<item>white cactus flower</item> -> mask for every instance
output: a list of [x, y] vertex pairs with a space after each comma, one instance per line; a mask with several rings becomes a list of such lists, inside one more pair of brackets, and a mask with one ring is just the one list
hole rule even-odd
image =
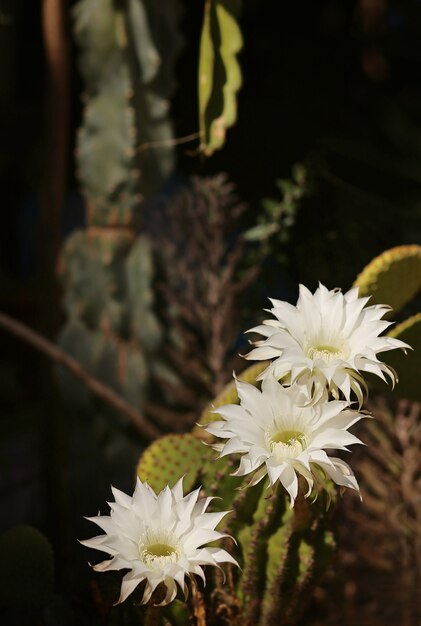
[[230, 440], [224, 443], [214, 444], [221, 457], [234, 453], [241, 453], [240, 464], [234, 475], [242, 476], [252, 474], [250, 485], [256, 484], [268, 474], [271, 487], [279, 482], [289, 494], [292, 508], [298, 492], [298, 475], [302, 475], [307, 481], [309, 489], [306, 495], [310, 495], [314, 482], [327, 476], [337, 484], [359, 491], [359, 487], [351, 469], [342, 459], [328, 456], [326, 450], [331, 449], [348, 450], [348, 446], [363, 442], [347, 431], [349, 427], [368, 415], [350, 410], [346, 402], [334, 400], [311, 403], [304, 387], [296, 385], [284, 387], [270, 374], [262, 382], [262, 391], [252, 385], [236, 380], [237, 391], [240, 399], [240, 405], [226, 405], [218, 408], [214, 411], [223, 417], [223, 421], [212, 422], [204, 428], [216, 437]]
[[260, 375], [260, 379], [270, 374], [288, 384], [296, 382], [306, 385], [316, 399], [327, 390], [336, 398], [340, 397], [339, 390], [350, 403], [352, 391], [357, 395], [360, 407], [363, 401], [362, 387], [365, 383], [362, 375], [369, 372], [385, 380], [385, 374], [389, 376], [393, 385], [397, 379], [395, 371], [377, 358], [378, 354], [395, 348], [408, 349], [409, 345], [399, 340], [386, 336], [378, 336], [392, 323], [381, 319], [390, 308], [384, 305], [365, 306], [370, 298], [358, 298], [358, 287], [343, 294], [338, 290], [330, 290], [320, 284], [314, 294], [301, 284], [297, 306], [278, 300], [271, 300], [273, 307], [271, 311], [276, 319], [265, 320], [263, 324], [249, 330], [266, 338], [257, 342], [246, 358], [260, 360], [273, 359], [268, 368]]
[[228, 536], [214, 529], [228, 512], [211, 513], [206, 510], [212, 498], [199, 498], [199, 488], [184, 497], [181, 478], [171, 490], [168, 486], [157, 495], [149, 485], [138, 480], [132, 497], [112, 487], [115, 502], [110, 502], [111, 514], [86, 518], [99, 526], [106, 533], [80, 542], [85, 546], [108, 553], [112, 558], [92, 567], [101, 572], [112, 570], [130, 569], [122, 579], [119, 603], [124, 601], [143, 580], [146, 584], [141, 603], [147, 603], [160, 582], [166, 586], [166, 594], [161, 606], [170, 603], [177, 596], [177, 585], [187, 594], [186, 576], [198, 575], [206, 582], [202, 565], [217, 565], [227, 562], [238, 565], [235, 559], [226, 551], [217, 547], [204, 547], [208, 543]]

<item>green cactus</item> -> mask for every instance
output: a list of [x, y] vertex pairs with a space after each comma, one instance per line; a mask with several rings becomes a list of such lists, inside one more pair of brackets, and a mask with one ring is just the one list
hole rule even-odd
[[[99, 3], [95, 0], [80, 0], [74, 8], [75, 33], [80, 52], [80, 67], [85, 83], [85, 109], [84, 122], [79, 134], [77, 150], [79, 176], [89, 204], [89, 222], [94, 225], [128, 227], [137, 222], [141, 196], [159, 186], [173, 167], [172, 133], [167, 100], [173, 89], [173, 66], [180, 43], [180, 39], [176, 27], [179, 12], [178, 1], [155, 4], [149, 0], [131, 0], [127, 3], [111, 0]], [[140, 145], [149, 145], [148, 150], [140, 151]]]
[[198, 474], [201, 467], [211, 451], [207, 448], [195, 437], [189, 433], [184, 434], [172, 434], [166, 435], [153, 442], [142, 454], [137, 467], [137, 474], [140, 479], [147, 482], [158, 494], [168, 483], [171, 487], [184, 475], [183, 487], [185, 492], [189, 492], [197, 481]]
[[62, 256], [61, 271], [63, 280], [67, 287], [67, 291], [64, 298], [64, 306], [69, 319], [79, 319], [93, 329], [106, 329], [120, 334], [124, 332], [125, 311], [121, 301], [124, 269], [123, 262], [133, 242], [133, 235], [112, 232], [98, 233], [90, 231], [77, 230], [67, 239]]
[[369, 263], [358, 276], [353, 285], [359, 287], [359, 296], [371, 296], [370, 304], [388, 304], [397, 312], [416, 295], [421, 288], [421, 246], [415, 245], [406, 245], [390, 249], [384, 252]]
[[[63, 254], [61, 268], [63, 280], [68, 288], [64, 302], [68, 316], [68, 320], [60, 335], [60, 345], [96, 376], [118, 391], [134, 406], [140, 408], [144, 401], [148, 376], [146, 356], [154, 353], [160, 342], [160, 328], [153, 313], [153, 295], [151, 289], [153, 273], [149, 240], [139, 236], [133, 246], [129, 236], [124, 237], [120, 234], [106, 233], [97, 236], [91, 232], [77, 231], [67, 240]], [[89, 407], [89, 395], [78, 386], [76, 395], [73, 388], [74, 383], [63, 373], [63, 385], [65, 397], [74, 405]]]
[[400, 373], [399, 382], [395, 390], [395, 394], [400, 397], [419, 402], [421, 399], [421, 394], [419, 376], [421, 369], [421, 313], [417, 313], [398, 325], [389, 332], [389, 336], [399, 339], [409, 344], [414, 349], [405, 355], [402, 351], [394, 350], [388, 358], [388, 362], [396, 371]]
[[248, 624], [257, 624], [261, 608], [261, 599], [255, 589], [263, 590], [265, 588], [266, 568], [268, 556], [268, 543], [271, 536], [276, 530], [279, 522], [282, 518], [282, 511], [285, 501], [283, 497], [273, 493], [270, 497], [264, 490], [254, 514], [252, 524], [244, 527], [237, 535], [242, 552], [243, 570], [239, 590], [239, 594]]
[[211, 452], [205, 463], [201, 468], [200, 474], [206, 493], [212, 496], [218, 495], [219, 500], [216, 506], [221, 510], [225, 510], [231, 508], [235, 489], [241, 486], [242, 480], [231, 475], [235, 468], [236, 464], [234, 455], [226, 458], [219, 459], [217, 453], [210, 448]]
[[[299, 623], [305, 608], [305, 598], [308, 597], [311, 586], [326, 570], [330, 562], [335, 546], [333, 534], [326, 526], [326, 514], [320, 503], [310, 505], [302, 500], [301, 504], [297, 502], [294, 511], [286, 509], [283, 517], [282, 524], [269, 540], [268, 547], [268, 557], [266, 573], [267, 582], [263, 599], [259, 626], [291, 625]], [[300, 510], [303, 506], [306, 511]]]
[[[79, 50], [81, 72], [85, 83], [83, 123], [78, 135], [76, 153], [78, 174], [86, 201], [86, 229], [76, 231], [65, 241], [60, 268], [64, 289], [64, 306], [68, 319], [59, 339], [60, 344], [90, 371], [125, 396], [126, 400], [141, 410], [146, 395], [150, 368], [145, 365], [155, 352], [161, 337], [159, 325], [153, 311], [153, 272], [151, 247], [147, 238], [138, 234], [142, 199], [161, 185], [173, 167], [172, 131], [168, 113], [168, 98], [173, 88], [173, 67], [180, 40], [177, 29], [179, 8], [177, 0], [158, 3], [147, 0], [103, 0], [80, 0], [74, 7], [75, 35]], [[82, 393], [76, 396], [85, 406], [89, 399]], [[72, 391], [64, 394], [72, 400]]]
[[[359, 296], [373, 295], [370, 303], [376, 304], [381, 303], [389, 304], [393, 309], [398, 311], [414, 298], [421, 288], [421, 246], [415, 245], [406, 245], [397, 247], [386, 251], [369, 263], [356, 279], [353, 286], [359, 286]], [[419, 389], [418, 374], [421, 363], [420, 359], [421, 337], [420, 328], [421, 314], [416, 314], [399, 324], [388, 332], [389, 336], [405, 342], [414, 349], [407, 354], [399, 350], [391, 351], [387, 358], [387, 363], [401, 375], [401, 382], [394, 388], [394, 394], [399, 397], [404, 397], [412, 400], [419, 401], [421, 396]], [[371, 384], [377, 388], [379, 381], [371, 379]]]
[[40, 608], [45, 607], [52, 598], [54, 581], [54, 558], [52, 546], [44, 535], [36, 529], [30, 526], [15, 526], [0, 535], [0, 549], [2, 557], [2, 565], [0, 577], [0, 607], [6, 606]]

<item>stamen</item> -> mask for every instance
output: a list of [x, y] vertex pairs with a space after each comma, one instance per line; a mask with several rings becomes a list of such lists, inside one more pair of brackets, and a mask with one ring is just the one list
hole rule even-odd
[[141, 538], [138, 545], [140, 558], [146, 565], [152, 569], [161, 569], [166, 565], [177, 562], [181, 555], [180, 545], [178, 539], [169, 531], [165, 529], [147, 529]]
[[279, 430], [279, 426], [274, 422], [265, 434], [265, 440], [267, 448], [274, 457], [281, 462], [286, 459], [295, 458], [308, 446], [308, 437], [304, 432], [293, 429], [283, 429]]
[[328, 363], [335, 360], [346, 360], [349, 355], [349, 350], [345, 342], [338, 346], [321, 343], [314, 344], [308, 344], [305, 351], [307, 356], [314, 361], [320, 359]]

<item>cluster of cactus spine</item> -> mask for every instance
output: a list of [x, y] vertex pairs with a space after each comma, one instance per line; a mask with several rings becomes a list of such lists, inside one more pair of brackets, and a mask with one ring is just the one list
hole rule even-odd
[[[162, 184], [173, 167], [173, 151], [169, 145], [172, 133], [168, 112], [168, 99], [173, 87], [172, 68], [180, 42], [177, 27], [179, 9], [177, 0], [155, 3], [150, 0], [130, 0], [126, 2], [115, 0], [80, 0], [74, 7], [75, 38], [79, 48], [80, 66], [85, 85], [83, 123], [78, 135], [76, 153], [78, 174], [86, 201], [86, 228], [71, 233], [64, 245], [60, 268], [65, 291], [64, 302], [67, 319], [59, 340], [63, 347], [96, 375], [124, 395], [138, 409], [143, 404], [148, 376], [147, 357], [156, 350], [160, 340], [160, 328], [152, 310], [153, 299], [151, 250], [147, 237], [138, 235], [143, 198]], [[80, 389], [82, 406], [90, 401], [85, 392]]]
[[147, 481], [157, 494], [167, 485], [172, 487], [183, 474], [185, 491], [190, 491], [196, 479], [197, 474], [204, 461], [205, 452], [202, 443], [190, 433], [183, 434], [169, 434], [152, 443], [144, 452], [137, 466], [137, 474], [142, 481]]

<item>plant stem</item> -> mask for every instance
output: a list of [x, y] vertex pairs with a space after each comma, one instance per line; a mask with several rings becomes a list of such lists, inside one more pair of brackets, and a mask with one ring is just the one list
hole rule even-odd
[[0, 311], [0, 327], [13, 334], [31, 345], [36, 349], [49, 357], [57, 363], [67, 368], [74, 376], [80, 380], [95, 394], [119, 412], [128, 418], [132, 424], [145, 439], [152, 440], [158, 437], [161, 433], [155, 426], [151, 424], [133, 407], [126, 402], [122, 397], [91, 374], [80, 365], [80, 363], [68, 355], [53, 343], [31, 329], [27, 326], [5, 314]]

